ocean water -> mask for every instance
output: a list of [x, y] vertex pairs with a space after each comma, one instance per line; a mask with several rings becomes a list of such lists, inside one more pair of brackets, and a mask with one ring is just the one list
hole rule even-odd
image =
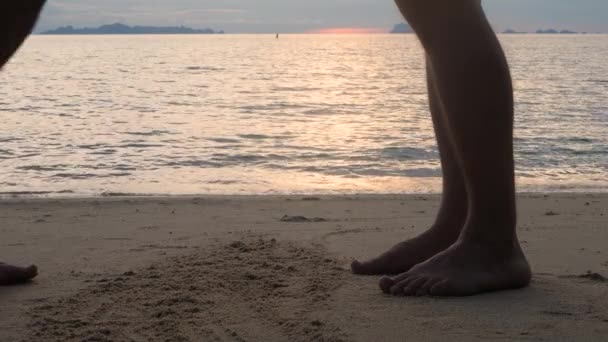
[[[278, 40], [270, 35], [226, 35], [222, 36], [33, 36], [0, 75], [0, 192], [5, 195], [22, 193], [54, 196], [116, 194], [185, 194], [404, 193], [439, 192], [441, 172], [427, 104], [424, 66], [420, 46], [412, 35], [284, 35]], [[516, 140], [517, 183], [520, 191], [608, 191], [608, 35], [514, 35], [501, 37], [511, 63], [516, 93]]]

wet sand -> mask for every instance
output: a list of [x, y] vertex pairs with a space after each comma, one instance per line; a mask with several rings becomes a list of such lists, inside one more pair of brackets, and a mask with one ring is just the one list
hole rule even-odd
[[533, 285], [527, 289], [463, 298], [395, 298], [381, 294], [377, 285], [378, 277], [356, 277], [347, 270], [352, 258], [373, 256], [400, 240], [414, 236], [428, 227], [438, 206], [438, 196], [400, 195], [357, 196], [222, 196], [191, 198], [122, 198], [10, 200], [0, 201], [0, 260], [22, 265], [34, 260], [42, 270], [35, 282], [24, 286], [0, 288], [0, 341], [428, 341], [527, 340], [540, 341], [602, 341], [608, 334], [608, 195], [561, 194], [557, 195], [529, 194], [520, 196], [520, 236], [534, 269]]

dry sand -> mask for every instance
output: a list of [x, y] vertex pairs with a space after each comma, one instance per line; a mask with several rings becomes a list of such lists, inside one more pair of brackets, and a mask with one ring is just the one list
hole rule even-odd
[[42, 269], [37, 281], [25, 286], [0, 288], [0, 341], [470, 341], [485, 340], [558, 341], [608, 341], [608, 281], [602, 276], [608, 276], [608, 195], [554, 195], [521, 195], [520, 200], [520, 235], [535, 272], [533, 284], [527, 289], [463, 298], [395, 298], [381, 294], [377, 286], [378, 277], [355, 277], [347, 269], [351, 258], [373, 256], [399, 240], [416, 235], [430, 225], [438, 205], [438, 196], [269, 197], [135, 198], [12, 200], [0, 201], [0, 261], [25, 264], [34, 260]]

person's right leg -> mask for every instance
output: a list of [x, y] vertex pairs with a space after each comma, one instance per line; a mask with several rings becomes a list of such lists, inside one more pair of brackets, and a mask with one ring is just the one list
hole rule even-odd
[[[21, 45], [32, 29], [46, 0], [6, 0], [0, 2], [0, 70], [7, 63], [10, 58]], [[17, 267], [0, 262], [0, 285], [9, 285], [22, 283], [28, 281], [36, 276], [38, 272], [36, 266], [22, 267]]]
[[377, 257], [367, 261], [353, 261], [351, 268], [354, 274], [365, 275], [392, 275], [406, 272], [416, 265], [428, 259], [452, 245], [458, 239], [467, 215], [467, 197], [464, 176], [456, 157], [456, 152], [451, 141], [442, 110], [433, 69], [427, 57], [427, 85], [430, 110], [441, 162], [443, 187], [441, 204], [434, 223], [428, 230], [416, 237], [400, 242], [384, 253]]

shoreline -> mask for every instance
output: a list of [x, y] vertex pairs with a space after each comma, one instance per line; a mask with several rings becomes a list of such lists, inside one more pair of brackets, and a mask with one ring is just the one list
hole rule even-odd
[[[608, 306], [603, 304], [608, 288], [608, 263], [606, 219], [608, 215], [608, 193], [531, 193], [518, 195], [520, 240], [534, 268], [534, 281], [530, 288], [465, 298], [442, 299], [424, 298], [397, 298], [381, 295], [377, 285], [378, 277], [356, 277], [347, 270], [350, 259], [372, 257], [402, 239], [415, 236], [431, 224], [439, 203], [440, 194], [380, 195], [235, 195], [0, 199], [0, 260], [17, 264], [36, 263], [42, 272], [34, 282], [24, 286], [0, 288], [0, 340], [45, 340], [80, 341], [89, 338], [102, 341], [121, 340], [131, 337], [146, 340], [207, 340], [231, 338], [237, 340], [299, 340], [362, 341], [375, 340], [400, 341], [407, 335], [413, 340], [440, 341], [449, 338], [457, 341], [508, 340], [599, 340], [608, 334]], [[299, 215], [307, 220], [288, 220]]]
[[[250, 197], [255, 198], [313, 197], [334, 198], [357, 197], [413, 196], [441, 196], [441, 192], [397, 192], [393, 193], [389, 192], [334, 193], [314, 192], [290, 193], [229, 193], [223, 194], [219, 193], [183, 194], [151, 193], [127, 193], [117, 192], [93, 194], [87, 193], [79, 193], [71, 191], [61, 191], [57, 192], [47, 191], [17, 191], [15, 192], [0, 192], [0, 203], [18, 200], [66, 200], [119, 199], [182, 199], [205, 198], [246, 198]], [[601, 195], [608, 195], [608, 188], [602, 189], [587, 190], [589, 189], [558, 191], [525, 191], [517, 192], [517, 197], [522, 197], [539, 195], [572, 196]]]

